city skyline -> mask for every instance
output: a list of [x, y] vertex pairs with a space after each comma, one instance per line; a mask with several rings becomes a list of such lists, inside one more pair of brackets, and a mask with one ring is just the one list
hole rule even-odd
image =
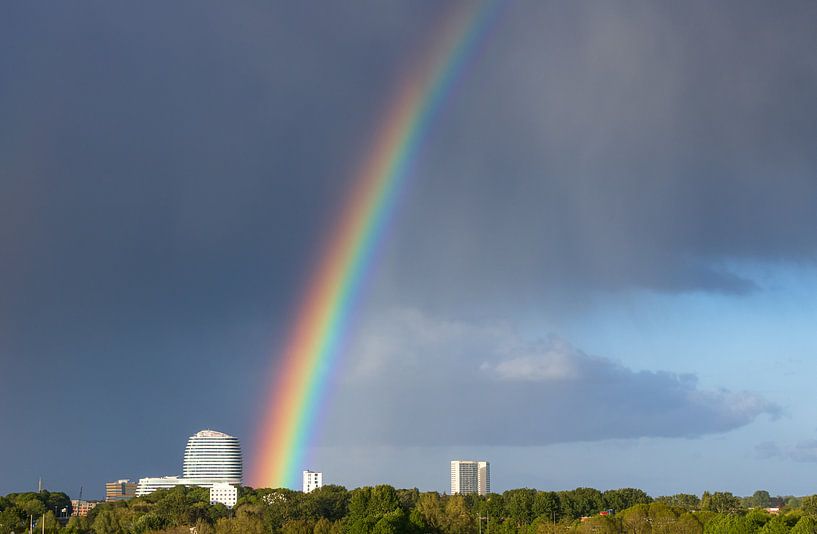
[[776, 494], [810, 494], [817, 463], [817, 416], [810, 377], [817, 373], [817, 133], [815, 3], [703, 2], [676, 4], [420, 1], [320, 6], [286, 1], [235, 5], [206, 0], [192, 4], [11, 4], [0, 18], [0, 420], [0, 494], [32, 488], [41, 476], [49, 487], [101, 498], [106, 482], [179, 472], [177, 451], [201, 428], [217, 428], [242, 439], [244, 483], [300, 486], [302, 470], [313, 468], [347, 488], [379, 483], [444, 492], [450, 485], [444, 474], [452, 458], [488, 458], [496, 469], [493, 490], [639, 487], [654, 495], [721, 489], [747, 496], [760, 487]]

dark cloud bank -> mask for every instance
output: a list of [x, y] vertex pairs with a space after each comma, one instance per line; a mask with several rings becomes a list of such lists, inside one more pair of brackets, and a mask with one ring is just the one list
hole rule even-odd
[[484, 299], [536, 302], [538, 306], [562, 308], [596, 292], [644, 289], [671, 293], [697, 291], [739, 295], [760, 289], [760, 283], [734, 267], [744, 262], [793, 262], [814, 265], [817, 251], [817, 209], [817, 111], [811, 97], [817, 89], [817, 57], [806, 52], [817, 45], [810, 21], [817, 15], [813, 3], [787, 3], [785, 7], [758, 2], [734, 3], [688, 2], [684, 6], [650, 3], [558, 4], [542, 3], [508, 6], [492, 40], [467, 73], [426, 150], [427, 161], [413, 183], [392, 249], [393, 287], [410, 287], [418, 305], [465, 302], [464, 310]]
[[[8, 4], [0, 19], [0, 422], [16, 434], [0, 443], [0, 493], [22, 488], [47, 471], [56, 484], [177, 471], [177, 449], [188, 433], [212, 425], [246, 437], [252, 436], [267, 368], [309, 264], [395, 83], [440, 18], [440, 2], [251, 2], [203, 2]], [[671, 4], [510, 2], [433, 126], [388, 235], [369, 297], [386, 304], [442, 311], [441, 316], [503, 316], [530, 309], [562, 315], [601, 293], [702, 291], [738, 295], [763, 288], [733, 266], [739, 261], [813, 264], [817, 247], [817, 106], [816, 3], [690, 2]], [[513, 348], [457, 350], [422, 351], [391, 358], [381, 381], [362, 382], [359, 399], [344, 388], [334, 408], [363, 409], [365, 399], [382, 399], [382, 412], [359, 424], [362, 436], [423, 442], [529, 443], [635, 435], [692, 436], [734, 428], [775, 407], [751, 394], [701, 390], [690, 377], [636, 371], [573, 349], [513, 342], [529, 359], [515, 359]], [[481, 408], [492, 426], [477, 437], [441, 423], [450, 408]], [[75, 457], [66, 462], [42, 436], [43, 423]], [[574, 374], [559, 375], [550, 354], [560, 354]], [[89, 410], [113, 391], [120, 402]], [[98, 445], [127, 434], [118, 448]], [[414, 419], [429, 423], [404, 436]], [[454, 353], [457, 365], [434, 369]]]
[[780, 408], [755, 393], [700, 389], [694, 376], [658, 371], [636, 371], [612, 360], [587, 354], [557, 338], [532, 343], [524, 341], [505, 326], [477, 325], [432, 319], [415, 311], [401, 311], [383, 315], [367, 326], [352, 354], [350, 378], [342, 384], [328, 418], [327, 443], [448, 446], [453, 445], [542, 445], [561, 442], [646, 437], [692, 437], [728, 431], [750, 423], [762, 414], [777, 418]]

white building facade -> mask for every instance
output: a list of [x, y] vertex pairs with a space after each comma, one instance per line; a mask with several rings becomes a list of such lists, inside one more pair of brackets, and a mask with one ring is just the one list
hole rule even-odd
[[159, 489], [169, 489], [179, 485], [187, 485], [184, 480], [174, 476], [166, 476], [164, 477], [148, 477], [139, 479], [136, 491], [136, 497], [147, 495]]
[[182, 478], [189, 479], [197, 479], [220, 480], [231, 483], [240, 484], [243, 478], [243, 465], [240, 442], [237, 438], [214, 430], [203, 430], [190, 437], [188, 440], [184, 455], [183, 472]]
[[236, 505], [238, 497], [238, 488], [234, 485], [227, 483], [214, 483], [210, 489], [210, 504], [222, 503], [230, 509]]
[[138, 497], [150, 494], [157, 490], [164, 489], [170, 489], [179, 486], [190, 486], [210, 488], [218, 484], [231, 484], [219, 479], [206, 479], [200, 478], [194, 479], [171, 476], [163, 477], [149, 477], [139, 479], [136, 490], [136, 496]]
[[202, 430], [189, 438], [185, 450], [183, 464], [183, 477], [171, 476], [140, 478], [136, 490], [136, 497], [149, 494], [160, 489], [167, 489], [182, 485], [187, 486], [196, 486], [210, 488], [217, 484], [225, 484], [241, 485], [243, 478], [243, 464], [240, 443], [237, 438], [214, 430]]
[[302, 487], [304, 493], [308, 493], [323, 486], [322, 472], [316, 472], [305, 470], [303, 473], [303, 483]]
[[451, 494], [471, 494], [486, 495], [491, 492], [490, 485], [490, 464], [486, 461], [458, 460], [453, 460], [451, 463]]

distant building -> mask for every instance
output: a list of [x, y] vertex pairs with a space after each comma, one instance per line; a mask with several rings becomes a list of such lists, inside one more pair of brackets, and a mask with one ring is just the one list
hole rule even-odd
[[488, 461], [481, 461], [455, 460], [451, 462], [451, 494], [472, 494], [485, 495], [491, 492], [490, 483], [490, 466]]
[[175, 476], [165, 476], [163, 477], [148, 477], [139, 479], [135, 495], [139, 497], [149, 494], [157, 490], [164, 489], [169, 489], [181, 485], [188, 485], [185, 480]]
[[111, 502], [128, 500], [136, 496], [137, 483], [131, 482], [127, 478], [113, 482], [106, 483], [106, 502]]
[[303, 473], [303, 492], [308, 493], [323, 486], [322, 472], [316, 472], [305, 470]]
[[72, 516], [85, 517], [94, 507], [100, 503], [100, 501], [79, 500], [73, 499], [75, 500], [71, 500], [72, 508]]
[[185, 450], [182, 477], [186, 479], [197, 479], [220, 480], [237, 484], [241, 484], [243, 477], [243, 466], [240, 442], [237, 438], [223, 433], [211, 430], [203, 430], [190, 437]]
[[143, 496], [160, 489], [167, 489], [177, 486], [195, 486], [211, 488], [216, 484], [223, 483], [241, 485], [243, 478], [243, 464], [240, 443], [237, 438], [214, 430], [202, 430], [189, 438], [185, 450], [183, 464], [183, 477], [171, 476], [140, 478], [135, 492], [135, 496]]
[[238, 488], [234, 485], [227, 483], [215, 483], [210, 489], [210, 504], [214, 504], [219, 503], [223, 504], [229, 508], [232, 508], [237, 503], [238, 495]]

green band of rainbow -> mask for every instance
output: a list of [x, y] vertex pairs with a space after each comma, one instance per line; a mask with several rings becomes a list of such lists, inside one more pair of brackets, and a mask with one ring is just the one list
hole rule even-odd
[[377, 140], [357, 178], [313, 274], [310, 278], [276, 373], [257, 442], [251, 482], [254, 486], [293, 487], [297, 482], [323, 401], [328, 377], [333, 371], [350, 314], [370, 269], [384, 230], [393, 211], [403, 183], [407, 177], [430, 125], [496, 11], [498, 2], [486, 0], [479, 3], [466, 2], [452, 12], [439, 35], [439, 42], [421, 65], [406, 78], [377, 132]]

